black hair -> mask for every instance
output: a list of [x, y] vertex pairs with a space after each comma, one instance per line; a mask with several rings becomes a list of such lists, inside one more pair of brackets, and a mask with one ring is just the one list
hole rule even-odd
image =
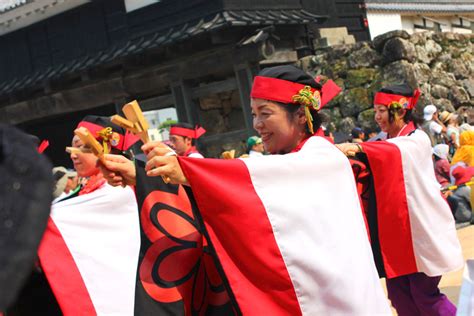
[[263, 69], [259, 72], [258, 76], [280, 79], [297, 83], [310, 86], [315, 89], [320, 90], [322, 89], [322, 85], [315, 81], [314, 78], [299, 68], [291, 65], [285, 65], [281, 66], [277, 66]]
[[399, 95], [407, 97], [413, 97], [414, 93], [414, 91], [408, 84], [404, 83], [405, 84], [401, 84], [388, 86], [381, 88], [379, 92], [396, 95]]
[[[404, 83], [403, 84], [393, 85], [384, 87], [379, 90], [379, 92], [395, 95], [399, 95], [407, 97], [413, 97], [414, 91], [408, 84]], [[395, 118], [395, 114], [399, 113], [401, 109], [393, 108], [389, 108], [389, 122], [392, 124]], [[412, 110], [405, 109], [405, 115], [403, 119], [405, 123], [413, 121], [413, 117]]]
[[[272, 101], [274, 102], [286, 111], [289, 116], [289, 117], [293, 117], [297, 111], [301, 108], [301, 106], [297, 104], [291, 103], [286, 104], [278, 102]], [[322, 121], [321, 117], [318, 112], [314, 110], [310, 110], [312, 118], [313, 118], [313, 131], [315, 132], [321, 127]], [[305, 130], [306, 134], [312, 135], [307, 124], [305, 126]]]
[[[259, 72], [258, 76], [280, 79], [305, 85], [309, 86], [317, 90], [321, 91], [322, 87], [319, 83], [314, 80], [314, 78], [299, 68], [291, 65], [285, 65], [281, 66], [278, 66], [266, 68]], [[273, 101], [285, 110], [289, 115], [293, 116], [301, 107], [299, 104], [291, 103], [286, 104]], [[311, 109], [310, 111], [313, 118], [313, 132], [317, 131], [321, 127], [322, 120], [320, 116], [317, 111]], [[305, 130], [307, 134], [311, 134], [307, 125], [306, 126]]]

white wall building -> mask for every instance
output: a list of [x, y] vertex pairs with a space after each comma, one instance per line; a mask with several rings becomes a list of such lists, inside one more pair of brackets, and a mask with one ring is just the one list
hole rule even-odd
[[370, 34], [372, 39], [381, 34], [394, 30], [404, 30], [411, 34], [415, 32], [420, 32], [429, 30], [434, 31], [465, 33], [473, 33], [474, 27], [474, 0], [421, 0], [417, 1], [411, 0], [366, 0], [367, 17]]
[[3, 35], [33, 24], [48, 18], [84, 4], [92, 0], [0, 0], [0, 35]]

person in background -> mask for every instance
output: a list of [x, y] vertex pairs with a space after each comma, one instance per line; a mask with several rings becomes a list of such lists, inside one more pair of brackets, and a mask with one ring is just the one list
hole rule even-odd
[[474, 167], [474, 130], [470, 130], [463, 132], [460, 136], [460, 146], [454, 155], [450, 164], [454, 165], [460, 162], [464, 162], [467, 166]]
[[457, 218], [455, 214], [461, 212], [458, 210], [464, 206], [459, 206], [462, 202], [458, 197], [454, 195], [452, 190], [446, 189], [451, 186], [455, 182], [450, 181], [455, 178], [450, 175], [451, 167], [449, 161], [449, 146], [446, 144], [437, 144], [433, 149], [433, 155], [435, 175], [437, 180], [441, 187], [442, 192], [448, 203], [452, 212], [453, 216]]
[[439, 117], [440, 119], [446, 127], [447, 142], [450, 148], [449, 152], [452, 156], [459, 146], [459, 126], [458, 122], [459, 118], [457, 114], [448, 112], [449, 111], [442, 111]]
[[61, 199], [65, 197], [72, 191], [78, 187], [78, 177], [77, 172], [68, 170], [64, 166], [59, 166], [52, 169], [53, 174], [53, 178], [55, 181], [55, 186], [53, 192], [53, 199]]
[[459, 126], [459, 132], [460, 134], [466, 131], [473, 130], [474, 128], [473, 126], [467, 123], [464, 123]]
[[448, 159], [449, 153], [449, 146], [445, 144], [437, 144], [433, 149], [433, 155], [435, 174], [437, 180], [442, 187], [447, 187], [451, 185], [450, 178], [450, 164]]
[[[442, 274], [460, 269], [464, 263], [461, 247], [456, 232], [451, 210], [439, 191], [439, 186], [433, 170], [431, 145], [426, 133], [416, 129], [412, 112], [417, 102], [420, 92], [411, 88], [406, 84], [385, 87], [375, 94], [374, 101], [375, 121], [386, 134], [385, 140], [355, 144], [350, 143], [337, 145], [348, 156], [356, 154], [358, 158], [366, 163], [373, 177], [373, 188], [368, 188], [369, 196], [368, 222], [375, 260], [380, 274], [386, 278], [388, 296], [399, 315], [438, 315], [455, 316], [457, 307], [438, 289]], [[424, 119], [430, 119], [436, 109], [429, 111], [430, 115]], [[362, 191], [360, 199], [364, 199]]]
[[264, 151], [265, 151], [263, 143], [261, 138], [257, 136], [252, 136], [247, 139], [247, 145], [248, 153], [249, 157], [259, 157], [263, 156]]
[[355, 143], [360, 143], [364, 142], [365, 138], [365, 132], [359, 127], [354, 127], [351, 133], [352, 137], [352, 142]]
[[367, 130], [366, 128], [366, 132], [367, 138], [368, 140], [373, 139], [377, 136], [378, 132], [376, 129], [372, 128], [368, 128]]
[[171, 125], [170, 130], [170, 141], [173, 149], [174, 149], [178, 156], [182, 156], [196, 158], [204, 158], [204, 156], [199, 152], [195, 146], [196, 140], [202, 136], [206, 131], [204, 128], [196, 126], [196, 128], [190, 124], [186, 123], [179, 123]]
[[457, 186], [453, 191], [452, 196], [456, 201], [456, 208], [452, 211], [457, 223], [473, 222], [472, 216], [471, 193], [472, 185], [464, 185], [473, 180], [474, 174], [474, 167], [467, 167], [459, 166], [454, 169], [452, 173], [455, 180], [455, 185]]
[[68, 194], [73, 191], [78, 187], [79, 183], [79, 179], [76, 171], [67, 169], [67, 181], [66, 186], [64, 190], [65, 193]]
[[435, 146], [436, 144], [443, 143], [443, 134], [441, 134], [446, 132], [446, 128], [443, 123], [439, 120], [438, 115], [438, 111], [435, 105], [426, 105], [423, 110], [423, 117], [424, 121], [422, 124], [422, 129], [429, 135], [432, 146]]

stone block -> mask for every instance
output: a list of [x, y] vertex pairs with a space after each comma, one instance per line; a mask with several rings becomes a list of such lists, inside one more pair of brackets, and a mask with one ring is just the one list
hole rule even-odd
[[333, 28], [319, 28], [317, 32], [317, 35], [319, 35], [319, 38], [336, 37], [343, 38], [348, 35], [348, 32], [346, 27], [335, 27]]
[[385, 63], [389, 63], [400, 60], [406, 60], [410, 62], [414, 62], [416, 55], [416, 51], [414, 45], [408, 41], [397, 37], [387, 40], [384, 46], [382, 54], [383, 55], [383, 59]]
[[466, 79], [461, 82], [463, 87], [470, 96], [472, 98], [474, 98], [474, 79], [472, 78], [468, 78], [470, 79]]
[[402, 30], [394, 30], [396, 31], [391, 31], [380, 35], [374, 38], [372, 42], [374, 47], [377, 51], [381, 53], [385, 45], [386, 41], [393, 38], [397, 38], [408, 39], [410, 38], [410, 36], [406, 31]]
[[450, 88], [449, 98], [452, 102], [455, 108], [457, 108], [462, 105], [469, 102], [470, 98], [468, 94], [464, 88], [455, 85]]
[[431, 88], [431, 95], [435, 98], [439, 99], [441, 98], [445, 99], [447, 98], [449, 93], [449, 89], [443, 86], [439, 85], [433, 85]]
[[417, 80], [420, 82], [427, 82], [429, 79], [431, 75], [431, 71], [428, 65], [423, 63], [415, 63], [414, 62], [413, 67], [415, 78]]
[[378, 74], [377, 70], [369, 68], [362, 68], [360, 69], [352, 69], [347, 71], [347, 77], [345, 83], [348, 88], [360, 87], [363, 86], [368, 83], [372, 82]]
[[343, 43], [346, 44], [355, 44], [356, 42], [355, 37], [352, 35], [348, 35], [343, 37]]
[[348, 57], [349, 66], [352, 68], [373, 67], [377, 64], [379, 64], [381, 60], [381, 56], [373, 49], [367, 46], [365, 46], [360, 49], [355, 51], [351, 54]]

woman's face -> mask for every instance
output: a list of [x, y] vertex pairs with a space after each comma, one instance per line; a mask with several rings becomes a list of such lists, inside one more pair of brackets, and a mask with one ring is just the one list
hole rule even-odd
[[375, 119], [376, 122], [379, 126], [383, 132], [387, 132], [388, 129], [390, 124], [389, 119], [389, 111], [387, 106], [383, 105], [374, 105]]
[[[374, 117], [376, 122], [379, 126], [382, 131], [386, 133], [391, 137], [395, 137], [399, 132], [405, 124], [403, 120], [404, 112], [400, 115], [395, 116], [392, 122], [390, 122], [389, 115], [389, 110], [387, 106], [383, 105], [374, 105], [375, 117]], [[405, 110], [400, 110], [403, 111]]]
[[259, 134], [262, 139], [266, 151], [272, 154], [282, 154], [290, 152], [295, 148], [304, 137], [305, 121], [304, 114], [302, 118], [297, 112], [293, 115], [289, 113], [281, 106], [274, 102], [262, 99], [251, 99], [251, 105], [253, 120], [253, 127]]
[[[83, 177], [89, 177], [98, 173], [100, 171], [96, 165], [97, 163], [97, 159], [94, 154], [90, 153], [74, 153], [74, 152], [69, 155], [74, 165], [74, 168], [77, 172], [78, 176]], [[72, 143], [72, 147], [79, 148], [85, 148], [83, 143], [78, 136], [74, 136]]]

